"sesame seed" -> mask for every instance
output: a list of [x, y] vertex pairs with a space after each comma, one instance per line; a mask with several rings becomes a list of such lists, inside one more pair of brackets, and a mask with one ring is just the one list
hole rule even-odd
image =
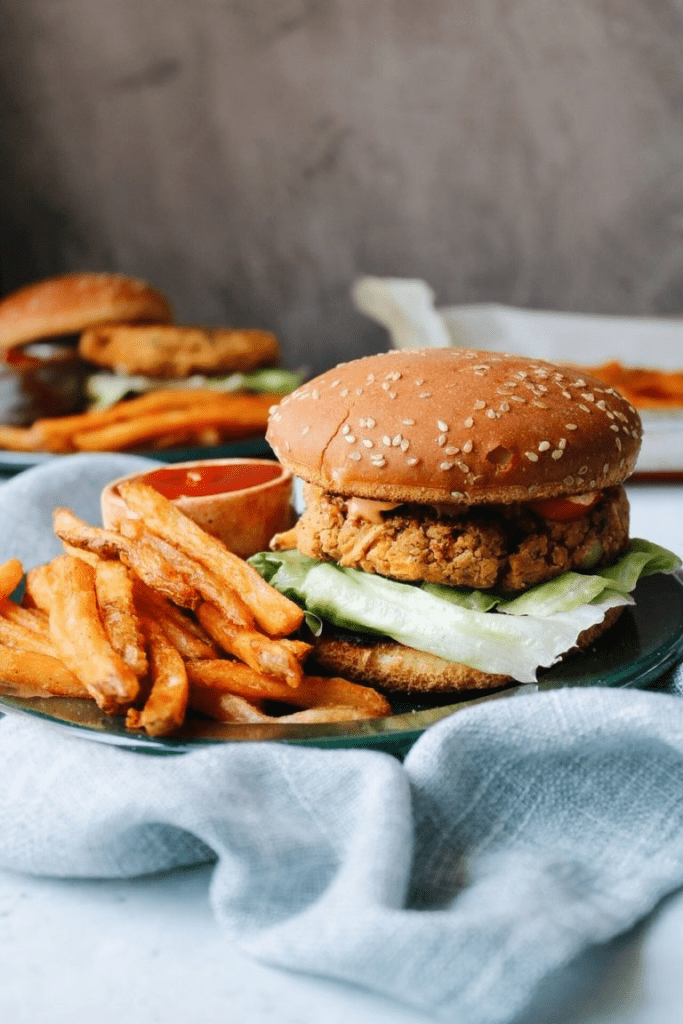
[[320, 393], [318, 389], [316, 387], [311, 393], [311, 397], [315, 400], [319, 399], [320, 397]]
[[474, 425], [474, 421], [472, 417], [468, 417], [463, 421], [464, 425], [468, 428], [472, 428]]
[[560, 438], [557, 445], [558, 448], [563, 450], [566, 448], [567, 442], [565, 438]]
[[505, 401], [500, 404], [499, 408], [501, 412], [505, 412], [509, 411], [510, 407], [509, 402]]
[[436, 443], [440, 446], [444, 446], [446, 442], [447, 438], [446, 434], [441, 433], [436, 440]]
[[618, 450], [621, 451], [622, 447], [622, 443], [620, 438], [616, 436], [615, 441], [615, 443]]
[[544, 402], [539, 400], [534, 400], [531, 404], [535, 407], [537, 408], [546, 409], [548, 408], [547, 403]]
[[589, 407], [582, 403], [580, 403], [579, 406], [580, 409], [585, 412], [588, 413], [591, 411]]
[[473, 447], [473, 443], [470, 439], [463, 444], [462, 449], [464, 453], [469, 453], [472, 451]]
[[573, 423], [566, 423], [565, 426], [566, 429], [572, 431], [578, 429], [577, 425]]
[[573, 486], [574, 482], [575, 482], [573, 476], [569, 476], [564, 478], [563, 482], [565, 486], [569, 487]]
[[304, 436], [308, 434], [310, 430], [310, 426], [304, 426], [301, 432], [303, 437]]
[[409, 440], [404, 438], [400, 443], [400, 447], [403, 452], [407, 451], [410, 446], [410, 444]]
[[400, 433], [396, 435], [392, 439], [391, 443], [393, 447], [396, 447], [400, 446], [402, 439], [403, 439], [401, 434]]
[[489, 419], [493, 419], [499, 417], [500, 414], [496, 413], [496, 411], [492, 409], [488, 409], [486, 413], [486, 414]]
[[397, 393], [394, 391], [389, 391], [388, 393], [388, 397], [391, 399], [395, 399], [397, 397]]
[[344, 424], [342, 428], [342, 434], [346, 435], [350, 432], [350, 428], [348, 424]]
[[437, 427], [440, 432], [447, 432], [449, 429], [449, 425], [442, 420], [437, 420]]
[[386, 460], [383, 455], [379, 454], [371, 456], [371, 462], [373, 466], [380, 468], [386, 466]]
[[518, 403], [525, 404], [526, 404], [526, 399], [523, 397], [519, 395], [510, 395], [511, 400], [512, 400]]
[[464, 492], [458, 491], [453, 491], [451, 492], [450, 493], [451, 497], [461, 500], [465, 499], [466, 495], [465, 496]]
[[524, 452], [526, 457], [529, 461], [536, 462], [538, 461], [538, 456], [535, 452], [531, 451]]
[[392, 442], [391, 438], [387, 435], [384, 435], [382, 439], [382, 443], [387, 447], [391, 447], [392, 446]]
[[607, 474], [609, 470], [609, 464], [607, 463], [605, 463], [603, 467], [603, 474]]
[[359, 387], [355, 389], [355, 393], [357, 396], [361, 396], [363, 393], [363, 389], [360, 387]]
[[360, 461], [361, 459], [361, 455], [362, 454], [357, 451], [353, 451], [348, 454], [348, 459], [355, 461]]
[[588, 467], [585, 465], [578, 470], [578, 475], [580, 476], [584, 476], [588, 471]]
[[372, 448], [374, 447], [374, 443], [371, 439], [367, 438], [363, 438], [361, 442], [364, 447], [368, 448]]
[[418, 387], [423, 385], [424, 381], [422, 378], [416, 378], [414, 382], [417, 387], [418, 385]]
[[476, 410], [481, 410], [485, 408], [487, 403], [483, 400], [479, 399], [474, 402], [473, 408]]
[[590, 402], [595, 402], [595, 397], [592, 393], [588, 392], [584, 393], [582, 393], [581, 396], [585, 401]]
[[581, 388], [585, 387], [586, 383], [584, 379], [580, 378], [574, 382], [574, 386]]
[[426, 391], [424, 392], [419, 393], [418, 397], [421, 399], [427, 398], [431, 397], [431, 393]]
[[570, 392], [565, 390], [561, 392], [563, 396], [564, 397], [569, 400], [572, 400], [572, 396]]
[[415, 457], [416, 456], [412, 456], [410, 457], [409, 457], [405, 460], [407, 465], [411, 466], [415, 466], [416, 465], [420, 462], [419, 458]]
[[562, 457], [563, 453], [563, 449], [557, 448], [551, 454], [551, 458], [552, 456], [553, 460], [558, 460]]
[[538, 450], [542, 452], [545, 451], [549, 450], [551, 446], [550, 442], [546, 441], [541, 441], [538, 446]]
[[343, 437], [345, 441], [350, 444], [355, 443], [356, 440], [355, 436], [349, 433]]
[[373, 373], [369, 373], [366, 378], [366, 383], [370, 384], [374, 382], [375, 380], [375, 374]]
[[461, 461], [457, 461], [456, 464], [459, 469], [464, 473], [469, 473], [469, 466], [463, 462]]
[[343, 397], [347, 397], [349, 393], [349, 389], [348, 388], [344, 388], [340, 391], [340, 395]]
[[456, 446], [445, 446], [444, 453], [448, 455], [454, 455], [459, 453], [460, 449]]
[[340, 379], [336, 379], [330, 384], [330, 388], [335, 388], [341, 383]]
[[415, 424], [415, 420], [413, 419], [404, 419], [401, 421], [403, 425], [413, 425]]
[[440, 464], [439, 468], [444, 471], [446, 471], [452, 469], [454, 464], [453, 463], [448, 461], [445, 461]]

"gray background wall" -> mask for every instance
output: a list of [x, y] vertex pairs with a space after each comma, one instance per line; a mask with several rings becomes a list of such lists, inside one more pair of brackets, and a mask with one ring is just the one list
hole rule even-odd
[[305, 363], [316, 369], [386, 344], [380, 330], [353, 311], [348, 288], [360, 273], [424, 277], [444, 303], [496, 300], [535, 307], [622, 313], [666, 313], [683, 311], [683, 4], [675, 0], [241, 0], [0, 0], [0, 256], [4, 291], [36, 278], [65, 271], [110, 269], [142, 275], [167, 291], [183, 321], [271, 326], [281, 336], [287, 365]]

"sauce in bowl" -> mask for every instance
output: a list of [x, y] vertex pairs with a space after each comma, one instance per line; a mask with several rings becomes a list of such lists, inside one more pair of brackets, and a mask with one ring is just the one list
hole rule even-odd
[[[289, 529], [297, 518], [293, 506], [293, 478], [291, 472], [272, 460], [238, 459], [203, 460], [176, 464], [133, 475], [124, 479], [140, 479], [157, 490], [209, 533], [223, 541], [232, 552], [246, 559], [258, 551], [267, 550], [269, 542], [275, 534]], [[120, 479], [106, 485], [101, 496], [102, 519], [105, 527], [113, 528], [128, 515], [128, 510], [117, 490]]]

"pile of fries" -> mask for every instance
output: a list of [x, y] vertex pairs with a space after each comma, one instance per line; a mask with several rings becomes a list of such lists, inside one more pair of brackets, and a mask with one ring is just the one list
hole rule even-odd
[[[247, 562], [243, 561], [150, 486], [137, 479], [120, 483], [119, 491], [130, 513], [114, 531], [86, 524], [65, 507], [54, 511], [54, 531], [63, 543], [64, 553], [24, 574], [22, 563], [13, 558], [0, 567], [0, 690], [23, 697], [62, 696], [94, 700], [104, 714], [125, 716], [126, 727], [155, 736], [173, 735], [193, 713], [230, 723], [312, 723], [350, 721], [384, 716], [392, 712], [387, 700], [374, 689], [340, 679], [305, 674], [305, 660], [312, 647], [295, 636], [304, 619], [301, 608], [270, 586]], [[20, 605], [9, 598], [24, 579], [25, 589]]]
[[586, 372], [615, 388], [637, 408], [646, 409], [669, 409], [683, 407], [683, 371], [669, 371], [640, 367], [627, 367], [617, 361], [611, 361], [600, 366], [586, 367]]
[[207, 389], [163, 388], [138, 397], [120, 401], [104, 410], [92, 410], [73, 415], [39, 419], [27, 427], [0, 425], [0, 448], [12, 451], [58, 453], [120, 451], [134, 449], [158, 450], [186, 446], [211, 446], [264, 433], [273, 396], [268, 394], [228, 393]]

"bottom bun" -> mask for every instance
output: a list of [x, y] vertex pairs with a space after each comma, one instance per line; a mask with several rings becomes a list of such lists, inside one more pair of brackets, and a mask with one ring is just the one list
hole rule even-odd
[[[497, 689], [515, 681], [511, 676], [483, 672], [465, 665], [448, 661], [435, 655], [407, 647], [389, 639], [377, 639], [349, 631], [334, 630], [322, 636], [312, 638], [313, 650], [309, 658], [323, 673], [341, 676], [354, 681], [368, 684], [388, 693], [399, 693], [416, 695]], [[584, 650], [616, 623], [624, 608], [618, 607], [609, 610], [602, 622], [582, 632], [575, 647], [564, 656]]]

